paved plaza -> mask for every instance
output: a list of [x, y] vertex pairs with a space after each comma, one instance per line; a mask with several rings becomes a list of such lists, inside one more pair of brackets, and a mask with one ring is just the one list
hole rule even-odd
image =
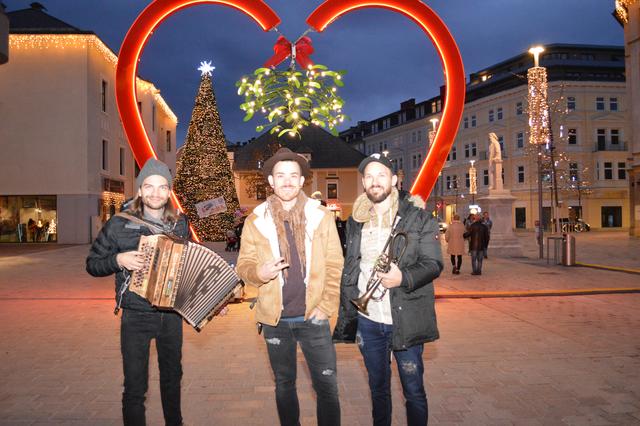
[[[594, 289], [640, 287], [640, 275], [580, 267], [562, 267], [538, 260], [533, 233], [519, 234], [526, 257], [496, 259], [490, 253], [481, 277], [470, 276], [469, 259], [465, 257], [461, 275], [453, 276], [449, 262], [435, 286], [439, 298], [436, 303], [441, 339], [426, 346], [425, 359], [431, 425], [640, 425], [640, 293], [549, 297], [455, 298], [450, 296], [467, 292]], [[120, 404], [122, 381], [118, 318], [113, 315], [114, 277], [95, 279], [84, 272], [84, 260], [90, 246], [56, 246], [0, 246], [0, 408], [0, 425], [113, 425], [121, 423]], [[232, 304], [229, 315], [216, 319], [198, 334], [185, 324], [183, 403], [185, 422], [191, 425], [277, 425], [273, 382], [262, 337], [257, 335], [249, 303]], [[355, 345], [337, 345], [343, 425], [370, 425], [370, 402], [365, 370]], [[620, 232], [593, 232], [577, 236], [578, 261], [640, 270], [640, 242]], [[315, 424], [315, 401], [306, 367], [300, 356], [298, 385], [304, 426]], [[152, 353], [147, 409], [149, 425], [162, 425], [156, 356]], [[401, 387], [394, 371], [394, 424], [405, 424]], [[221, 252], [232, 262], [236, 254]], [[256, 294], [248, 290], [248, 299]]]

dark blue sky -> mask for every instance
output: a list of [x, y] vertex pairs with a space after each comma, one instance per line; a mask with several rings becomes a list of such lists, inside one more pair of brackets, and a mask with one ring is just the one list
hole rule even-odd
[[[218, 5], [199, 5], [181, 11], [168, 18], [154, 33], [143, 54], [139, 70], [141, 76], [154, 82], [178, 117], [178, 146], [183, 143], [201, 76], [197, 68], [202, 60], [211, 60], [217, 68], [214, 74], [214, 87], [225, 132], [230, 141], [247, 140], [255, 135], [255, 120], [244, 124], [234, 83], [245, 74], [250, 73], [270, 57], [277, 33], [265, 33], [248, 17], [230, 8]], [[355, 124], [359, 120], [370, 120], [399, 108], [399, 102], [413, 97], [420, 101], [437, 95], [443, 79], [439, 58], [434, 48], [421, 30], [405, 17], [387, 10], [370, 9], [353, 12], [339, 19], [324, 32], [310, 34], [316, 50], [311, 59], [335, 70], [346, 69], [345, 86], [340, 93], [346, 102], [345, 111], [352, 119], [344, 127]], [[456, 39], [462, 55], [467, 75], [526, 51], [532, 44], [567, 43], [623, 45], [623, 30], [611, 16], [614, 0], [434, 0], [426, 2], [445, 22]], [[40, 0], [49, 13], [79, 28], [93, 31], [117, 53], [126, 31], [150, 0]], [[288, 39], [295, 39], [308, 28], [304, 20], [322, 0], [264, 0], [283, 20], [278, 28]], [[9, 11], [29, 7], [30, 0], [2, 0]]]

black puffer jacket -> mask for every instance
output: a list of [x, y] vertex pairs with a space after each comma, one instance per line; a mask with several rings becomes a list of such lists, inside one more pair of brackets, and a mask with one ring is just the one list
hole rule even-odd
[[[101, 277], [116, 274], [115, 284], [116, 296], [116, 303], [118, 303], [120, 290], [131, 272], [118, 266], [116, 259], [118, 253], [137, 250], [139, 240], [142, 235], [150, 235], [154, 234], [149, 228], [141, 224], [135, 223], [121, 216], [114, 216], [105, 224], [93, 244], [86, 260], [86, 271], [94, 277]], [[126, 289], [120, 307], [133, 310], [151, 312], [156, 310], [147, 300]], [[181, 215], [171, 233], [181, 238], [189, 238], [189, 229], [186, 216]]]
[[[393, 350], [402, 350], [418, 344], [439, 339], [434, 303], [434, 291], [433, 280], [439, 276], [443, 266], [438, 227], [436, 222], [428, 211], [413, 204], [408, 193], [401, 190], [399, 196], [398, 214], [401, 218], [397, 230], [408, 234], [408, 246], [398, 266], [403, 275], [400, 287], [390, 289], [392, 318], [394, 326], [393, 343]], [[349, 300], [359, 297], [358, 280], [360, 269], [360, 251], [362, 224], [350, 217], [347, 224], [347, 251], [341, 283], [341, 298], [338, 318], [333, 337], [334, 342], [355, 343], [358, 313]]]

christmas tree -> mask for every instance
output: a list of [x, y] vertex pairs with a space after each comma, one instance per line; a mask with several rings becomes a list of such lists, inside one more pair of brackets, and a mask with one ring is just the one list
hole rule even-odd
[[[174, 190], [199, 237], [206, 241], [220, 241], [226, 239], [226, 232], [234, 228], [235, 212], [240, 208], [235, 188], [233, 176], [227, 154], [225, 138], [213, 90], [211, 74], [214, 68], [210, 62], [203, 62], [199, 69], [202, 73], [200, 84], [181, 157], [177, 163], [176, 177], [174, 183]], [[224, 199], [225, 211], [217, 212], [223, 207], [220, 198]]]

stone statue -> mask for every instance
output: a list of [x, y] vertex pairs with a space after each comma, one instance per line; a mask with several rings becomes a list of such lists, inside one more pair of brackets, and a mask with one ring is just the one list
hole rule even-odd
[[496, 134], [492, 132], [489, 135], [489, 167], [490, 189], [499, 191], [503, 190], [502, 175], [502, 157], [501, 148]]

